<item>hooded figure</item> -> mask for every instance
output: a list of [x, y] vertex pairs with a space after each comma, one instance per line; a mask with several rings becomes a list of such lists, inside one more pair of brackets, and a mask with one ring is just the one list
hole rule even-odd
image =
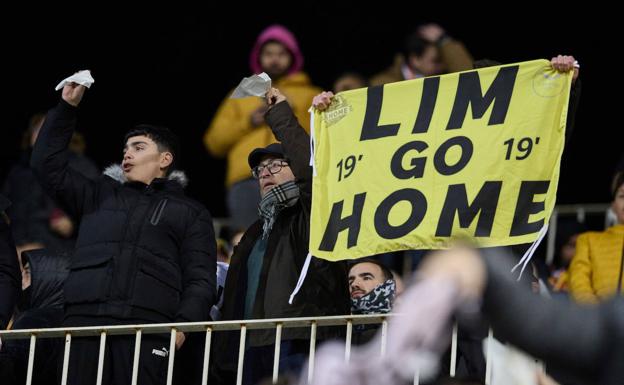
[[[22, 252], [22, 261], [25, 273], [30, 276], [30, 284], [22, 290], [18, 303], [18, 314], [13, 325], [13, 329], [53, 328], [62, 326], [64, 301], [63, 286], [68, 273], [69, 256], [65, 254], [55, 255], [50, 253], [45, 249], [26, 251]], [[63, 351], [63, 340], [56, 338], [37, 339], [34, 367], [33, 384], [51, 384], [58, 383], [57, 362]], [[29, 350], [29, 340], [24, 339], [6, 341], [5, 345], [0, 353], [0, 364], [3, 368], [2, 376], [4, 384], [25, 384]]]
[[[246, 162], [247, 157], [253, 149], [266, 146], [277, 141], [264, 119], [266, 108], [261, 98], [230, 99], [229, 94], [220, 106], [204, 136], [204, 144], [212, 156], [219, 158], [227, 157], [228, 161], [226, 176], [227, 202], [233, 227], [243, 231], [257, 219], [257, 206], [260, 200], [257, 182], [252, 178], [250, 170]], [[307, 74], [302, 71], [304, 59], [294, 35], [285, 27], [278, 25], [272, 25], [263, 31], [258, 37], [250, 54], [250, 69], [255, 74], [266, 72], [272, 79], [272, 86], [278, 88], [286, 97], [297, 119], [305, 130], [309, 133], [309, 116], [308, 111], [313, 97], [321, 91], [318, 87], [313, 86]]]

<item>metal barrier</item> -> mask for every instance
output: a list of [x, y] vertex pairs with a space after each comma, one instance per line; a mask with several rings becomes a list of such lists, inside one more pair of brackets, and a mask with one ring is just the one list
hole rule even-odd
[[[144, 334], [169, 333], [170, 337], [167, 376], [167, 385], [172, 384], [175, 355], [176, 332], [205, 332], [205, 340], [202, 375], [202, 384], [207, 384], [210, 353], [213, 332], [224, 331], [240, 331], [238, 365], [236, 385], [240, 385], [242, 381], [247, 330], [272, 329], [276, 330], [273, 372], [272, 377], [273, 383], [277, 383], [279, 371], [279, 363], [282, 328], [305, 327], [310, 328], [310, 339], [308, 377], [308, 383], [311, 383], [314, 375], [314, 360], [316, 349], [316, 331], [318, 327], [346, 326], [345, 351], [345, 361], [349, 362], [351, 355], [351, 342], [354, 325], [373, 324], [381, 324], [381, 331], [380, 357], [386, 354], [388, 319], [396, 315], [390, 314], [377, 314], [375, 315], [358, 315], [254, 320], [184, 323], [81, 327], [0, 331], [0, 338], [4, 341], [12, 339], [30, 339], [30, 344], [26, 385], [32, 384], [34, 360], [37, 340], [41, 338], [65, 337], [65, 343], [63, 359], [61, 385], [67, 385], [69, 365], [69, 356], [73, 339], [92, 336], [100, 336], [96, 385], [102, 385], [105, 345], [108, 336], [119, 335], [135, 335], [135, 345], [132, 375], [132, 385], [136, 385], [139, 365], [141, 341]], [[451, 345], [450, 376], [455, 377], [457, 341], [457, 328], [454, 327]], [[419, 383], [418, 373], [414, 373], [414, 385]]]
[[[310, 382], [314, 373], [314, 358], [316, 343], [316, 333], [317, 327], [335, 326], [346, 326], [347, 330], [346, 349], [346, 360], [350, 353], [352, 326], [362, 324], [378, 324], [387, 325], [387, 318], [392, 315], [354, 315], [352, 316], [342, 316], [272, 319], [236, 321], [132, 325], [81, 327], [0, 331], [0, 338], [4, 341], [12, 339], [30, 339], [30, 344], [26, 384], [30, 385], [32, 381], [34, 361], [37, 340], [41, 338], [65, 337], [65, 344], [62, 369], [62, 377], [61, 384], [66, 385], [72, 339], [81, 337], [100, 336], [100, 343], [96, 384], [101, 385], [104, 365], [104, 349], [107, 337], [113, 335], [135, 335], [135, 345], [132, 376], [132, 385], [136, 385], [140, 353], [141, 339], [144, 334], [169, 333], [170, 337], [167, 378], [167, 385], [172, 383], [173, 368], [175, 357], [176, 332], [205, 332], [205, 341], [202, 379], [202, 384], [207, 384], [210, 350], [213, 331], [241, 331], [238, 363], [237, 384], [241, 384], [247, 330], [268, 329], [275, 329], [276, 333], [273, 375], [273, 383], [277, 381], [279, 370], [279, 357], [281, 341], [281, 333], [283, 328], [301, 327], [310, 327], [310, 341], [308, 378]], [[380, 353], [383, 353], [385, 345], [385, 333]]]
[[[111, 326], [83, 327], [0, 331], [0, 340], [19, 339], [30, 339], [29, 354], [26, 385], [30, 385], [32, 381], [37, 338], [65, 337], [61, 384], [66, 385], [72, 338], [76, 337], [99, 336], [100, 340], [96, 385], [101, 385], [104, 365], [104, 354], [107, 335], [135, 335], [135, 346], [132, 376], [132, 385], [136, 385], [140, 352], [141, 341], [143, 334], [170, 333], [170, 338], [167, 377], [167, 385], [171, 385], [175, 356], [176, 332], [205, 332], [205, 341], [202, 378], [202, 384], [207, 384], [212, 332], [239, 330], [240, 334], [237, 381], [237, 385], [241, 384], [244, 362], [244, 355], [247, 330], [266, 329], [275, 329], [276, 333], [275, 341], [274, 362], [272, 379], [275, 384], [278, 378], [282, 328], [310, 327], [310, 336], [308, 383], [312, 381], [314, 373], [314, 359], [316, 348], [316, 332], [318, 327], [335, 326], [346, 326], [345, 351], [345, 362], [350, 361], [353, 326], [364, 324], [381, 324], [381, 337], [380, 355], [385, 356], [386, 346], [388, 319], [392, 314], [385, 315], [357, 315], [341, 316], [231, 321]], [[558, 220], [561, 215], [576, 215], [577, 221], [584, 223], [588, 214], [607, 214], [609, 204], [583, 204], [581, 205], [560, 205], [554, 209], [549, 226], [546, 262], [551, 263], [554, 257], [555, 240]], [[457, 329], [455, 325], [452, 334], [450, 368], [449, 376], [454, 377], [457, 362]], [[486, 384], [491, 383], [491, 355], [486, 353]], [[215, 219], [215, 227], [219, 228], [228, 223], [228, 219]], [[489, 353], [492, 337], [490, 330], [486, 349]], [[414, 385], [419, 383], [418, 373], [414, 374]], [[607, 219], [605, 215], [605, 227]]]
[[558, 220], [563, 215], [575, 215], [578, 222], [585, 223], [588, 215], [599, 214], [604, 216], [604, 224], [606, 228], [608, 219], [606, 214], [610, 206], [609, 204], [577, 204], [573, 205], [559, 205], [553, 210], [549, 224], [549, 230], [547, 236], [546, 264], [552, 264], [556, 252], [555, 247]]

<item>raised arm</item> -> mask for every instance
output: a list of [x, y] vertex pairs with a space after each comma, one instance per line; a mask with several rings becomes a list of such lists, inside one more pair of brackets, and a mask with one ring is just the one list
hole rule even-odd
[[63, 88], [62, 98], [58, 105], [49, 111], [34, 146], [31, 161], [31, 166], [44, 187], [48, 191], [75, 217], [80, 217], [87, 207], [93, 203], [96, 187], [96, 183], [69, 167], [69, 151], [68, 146], [76, 124], [77, 110], [86, 88], [80, 84], [70, 83]]
[[302, 196], [307, 202], [311, 202], [311, 192], [312, 170], [309, 164], [310, 158], [310, 149], [309, 136], [304, 129], [299, 123], [284, 95], [273, 87], [267, 94], [267, 101], [269, 108], [265, 116], [266, 121], [272, 130], [275, 136], [282, 144], [294, 175], [299, 186]]

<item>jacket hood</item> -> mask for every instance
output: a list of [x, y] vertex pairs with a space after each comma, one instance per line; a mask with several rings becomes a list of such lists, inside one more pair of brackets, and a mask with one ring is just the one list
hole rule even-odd
[[297, 40], [290, 30], [281, 25], [275, 24], [268, 27], [259, 35], [251, 52], [250, 57], [250, 67], [253, 73], [256, 74], [263, 72], [259, 62], [260, 58], [260, 52], [263, 45], [269, 41], [276, 41], [282, 44], [291, 52], [293, 59], [292, 65], [288, 71], [289, 75], [293, 73], [301, 71], [303, 67], [304, 59], [299, 47]]
[[30, 304], [29, 308], [33, 309], [57, 307], [62, 308], [64, 304], [63, 285], [68, 274], [69, 256], [61, 252], [53, 252], [47, 249], [37, 249], [23, 252], [30, 265], [31, 277], [31, 290]]
[[[103, 171], [103, 175], [105, 175], [121, 183], [129, 182], [126, 177], [120, 164], [113, 164], [108, 167]], [[183, 187], [186, 187], [188, 183], [188, 179], [184, 171], [178, 170], [174, 170], [168, 175], [167, 179], [170, 180], [175, 181]]]

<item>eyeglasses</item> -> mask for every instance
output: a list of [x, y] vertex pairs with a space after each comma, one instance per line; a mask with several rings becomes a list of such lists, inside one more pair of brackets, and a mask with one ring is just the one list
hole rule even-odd
[[263, 172], [266, 167], [271, 175], [279, 173], [283, 167], [289, 165], [287, 161], [283, 160], [274, 160], [267, 164], [255, 166], [252, 170], [252, 174], [254, 178], [259, 179]]

